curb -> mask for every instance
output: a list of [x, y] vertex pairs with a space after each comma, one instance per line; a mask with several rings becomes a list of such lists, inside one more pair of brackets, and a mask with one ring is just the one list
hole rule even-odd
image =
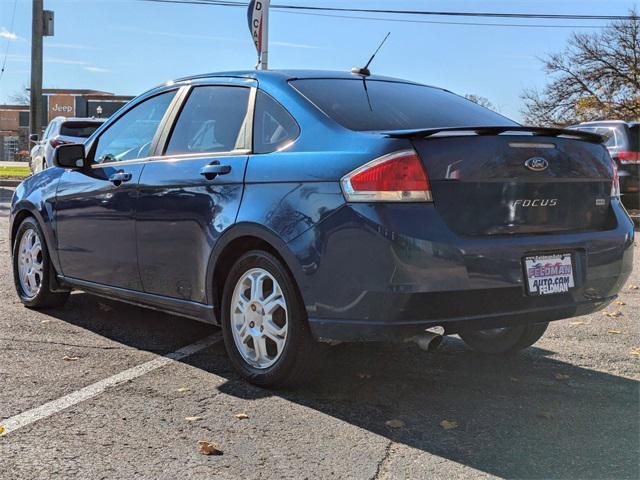
[[9, 179], [1, 179], [0, 177], [0, 187], [17, 187], [22, 181], [23, 180]]

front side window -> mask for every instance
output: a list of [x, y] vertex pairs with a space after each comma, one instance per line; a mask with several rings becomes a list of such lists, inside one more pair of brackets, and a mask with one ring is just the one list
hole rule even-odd
[[247, 114], [250, 89], [243, 87], [221, 86], [204, 86], [194, 88], [188, 98], [176, 123], [165, 152], [166, 155], [226, 152], [246, 148]]
[[291, 85], [325, 114], [346, 128], [357, 131], [375, 131], [455, 127], [490, 126], [517, 126], [515, 122], [497, 113], [478, 105], [472, 101], [438, 88], [406, 83], [387, 81], [355, 79], [303, 79], [290, 81]]
[[297, 138], [299, 134], [300, 130], [296, 122], [290, 114], [276, 101], [270, 96], [262, 91], [258, 91], [256, 99], [254, 126], [254, 142], [253, 149], [254, 153], [267, 153], [275, 151], [283, 147]]
[[94, 157], [96, 163], [103, 163], [130, 160], [147, 157], [155, 134], [164, 115], [175, 95], [175, 90], [153, 97], [134, 107], [113, 123], [98, 139]]

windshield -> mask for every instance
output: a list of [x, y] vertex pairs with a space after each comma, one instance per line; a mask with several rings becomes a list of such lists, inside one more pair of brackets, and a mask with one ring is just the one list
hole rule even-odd
[[448, 127], [485, 126], [513, 126], [518, 124], [505, 117], [464, 98], [438, 88], [405, 83], [375, 80], [345, 79], [305, 79], [290, 81], [291, 85], [325, 114], [346, 128], [357, 131], [396, 130]]

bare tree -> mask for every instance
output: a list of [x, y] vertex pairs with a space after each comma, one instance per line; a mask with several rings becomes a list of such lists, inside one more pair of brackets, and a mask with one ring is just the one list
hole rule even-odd
[[614, 22], [600, 32], [592, 33], [572, 33], [565, 51], [548, 55], [543, 61], [545, 70], [551, 78], [550, 83], [541, 91], [535, 89], [525, 90], [521, 96], [525, 104], [523, 114], [526, 124], [560, 126], [583, 121], [606, 119], [634, 120], [640, 118], [640, 19], [636, 10], [630, 10], [631, 19]]
[[23, 86], [19, 91], [15, 92], [9, 96], [9, 100], [14, 103], [18, 105], [30, 105], [30, 93], [27, 87]]
[[485, 97], [479, 95], [473, 94], [465, 94], [464, 97], [469, 100], [470, 100], [479, 105], [494, 111], [497, 111], [496, 107], [493, 104], [490, 100]]

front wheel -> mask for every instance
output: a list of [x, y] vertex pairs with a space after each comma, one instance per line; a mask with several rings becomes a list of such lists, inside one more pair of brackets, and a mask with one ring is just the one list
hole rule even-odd
[[17, 232], [13, 250], [13, 270], [15, 287], [20, 299], [25, 306], [32, 308], [54, 307], [62, 304], [67, 300], [69, 293], [65, 292], [58, 293], [51, 291], [50, 286], [49, 276], [53, 269], [50, 264], [49, 255], [43, 234], [36, 220], [28, 216], [20, 225]]
[[236, 371], [250, 382], [263, 387], [290, 386], [301, 383], [309, 377], [313, 357], [317, 349], [309, 330], [305, 310], [291, 275], [278, 259], [269, 253], [257, 250], [246, 253], [235, 263], [226, 279], [221, 307], [223, 336], [228, 355]]
[[459, 335], [465, 343], [474, 350], [486, 354], [509, 354], [530, 347], [542, 337], [548, 327], [548, 323], [539, 323], [541, 324], [514, 326], [462, 333]]

